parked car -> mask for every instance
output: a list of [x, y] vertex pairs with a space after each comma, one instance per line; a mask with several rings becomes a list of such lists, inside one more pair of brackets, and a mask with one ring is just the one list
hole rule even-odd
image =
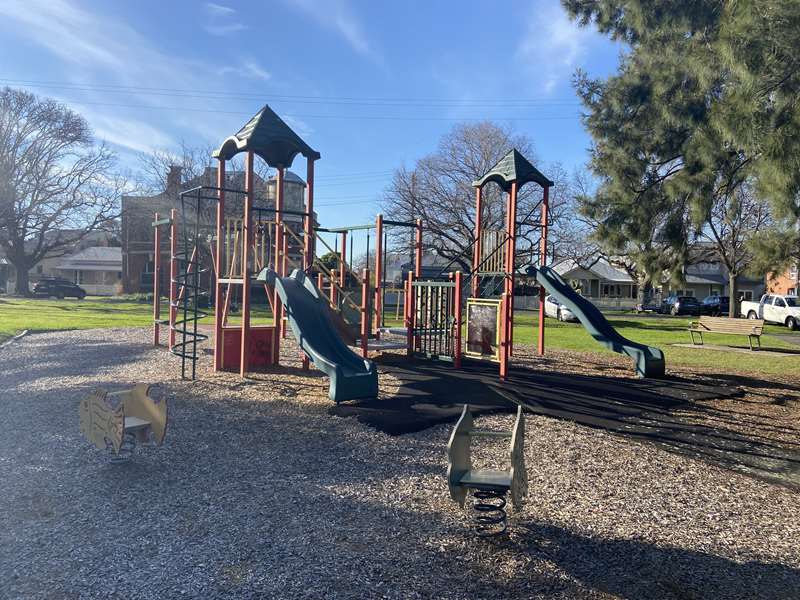
[[745, 301], [741, 302], [741, 315], [750, 319], [762, 319], [767, 322], [785, 325], [791, 330], [800, 329], [800, 299], [796, 296], [772, 294], [764, 294], [759, 302]]
[[701, 310], [699, 301], [695, 298], [691, 296], [669, 296], [663, 300], [659, 310], [660, 314], [670, 314], [674, 316], [681, 315], [699, 315]]
[[74, 297], [80, 300], [86, 296], [86, 291], [77, 285], [65, 279], [55, 278], [44, 278], [34, 284], [32, 291], [34, 295], [42, 297], [55, 297], [61, 299], [67, 297]]
[[729, 313], [729, 296], [710, 295], [705, 298], [700, 306], [701, 314], [713, 316], [727, 316]]
[[576, 316], [572, 313], [568, 307], [558, 302], [558, 300], [552, 295], [545, 296], [545, 314], [547, 317], [556, 318], [560, 321], [568, 321], [577, 322], [578, 320]]

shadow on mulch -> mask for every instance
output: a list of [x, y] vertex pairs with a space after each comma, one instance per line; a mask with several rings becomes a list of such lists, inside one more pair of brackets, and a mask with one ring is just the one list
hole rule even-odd
[[476, 414], [513, 412], [518, 404], [537, 414], [558, 418], [656, 444], [672, 452], [705, 460], [715, 465], [800, 490], [800, 448], [787, 448], [766, 437], [755, 435], [744, 436], [733, 428], [709, 426], [692, 422], [689, 418], [673, 414], [675, 408], [700, 414], [708, 410], [702, 403], [707, 400], [743, 397], [740, 385], [757, 388], [768, 384], [745, 377], [725, 376], [691, 379], [675, 376], [664, 379], [632, 379], [536, 371], [521, 367], [512, 368], [506, 382], [500, 382], [495, 364], [469, 361], [459, 371], [446, 363], [431, 361], [410, 361], [403, 357], [386, 355], [377, 361], [380, 370], [391, 373], [401, 381], [400, 393], [390, 400], [375, 399], [347, 402], [331, 408], [330, 413], [339, 416], [355, 416], [360, 422], [391, 435], [400, 435], [455, 421], [466, 402]]

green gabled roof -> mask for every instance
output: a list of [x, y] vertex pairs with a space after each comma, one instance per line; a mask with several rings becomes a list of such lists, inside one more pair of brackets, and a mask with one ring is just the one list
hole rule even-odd
[[488, 181], [493, 181], [500, 185], [504, 191], [508, 192], [512, 182], [518, 182], [518, 189], [528, 182], [534, 182], [543, 187], [553, 186], [554, 182], [550, 180], [539, 171], [516, 149], [512, 149], [493, 167], [479, 179], [473, 182], [473, 187], [483, 187]]
[[320, 153], [314, 150], [305, 142], [266, 104], [259, 112], [255, 115], [234, 135], [225, 140], [213, 156], [222, 160], [228, 160], [240, 152], [251, 151], [265, 160], [268, 165], [274, 168], [289, 168], [297, 154], [301, 154], [308, 159], [315, 160], [320, 159]]

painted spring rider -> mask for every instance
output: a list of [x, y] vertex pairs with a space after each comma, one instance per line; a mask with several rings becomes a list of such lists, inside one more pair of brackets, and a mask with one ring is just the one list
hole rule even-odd
[[114, 392], [99, 389], [81, 401], [79, 408], [79, 425], [81, 433], [99, 449], [108, 449], [113, 455], [113, 460], [126, 460], [131, 456], [135, 448], [136, 442], [162, 444], [166, 432], [168, 411], [166, 400], [156, 400], [149, 395], [150, 386], [146, 384], [137, 384], [133, 389]]

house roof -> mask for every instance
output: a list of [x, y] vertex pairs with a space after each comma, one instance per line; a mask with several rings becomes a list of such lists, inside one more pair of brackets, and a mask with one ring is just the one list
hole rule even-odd
[[598, 279], [615, 283], [634, 283], [633, 279], [625, 272], [612, 266], [602, 258], [589, 267], [582, 267], [575, 261], [571, 259], [565, 259], [554, 266], [554, 270], [565, 279], [569, 279], [571, 274], [577, 274], [580, 272], [588, 272], [594, 275]]
[[550, 180], [539, 171], [516, 149], [512, 149], [493, 167], [479, 179], [473, 182], [472, 186], [480, 188], [490, 181], [496, 182], [504, 191], [509, 192], [512, 182], [518, 182], [518, 188], [531, 181], [537, 183], [543, 187], [553, 186], [554, 182]]
[[122, 253], [120, 247], [106, 247], [94, 246], [85, 249], [73, 255], [65, 257], [62, 263], [55, 267], [60, 270], [112, 271], [122, 271]]
[[227, 138], [213, 156], [221, 160], [228, 160], [240, 152], [251, 151], [261, 157], [270, 166], [274, 168], [289, 168], [298, 153], [311, 160], [316, 160], [320, 158], [320, 153], [314, 150], [304, 141], [266, 104], [259, 112], [255, 115], [234, 135]]

